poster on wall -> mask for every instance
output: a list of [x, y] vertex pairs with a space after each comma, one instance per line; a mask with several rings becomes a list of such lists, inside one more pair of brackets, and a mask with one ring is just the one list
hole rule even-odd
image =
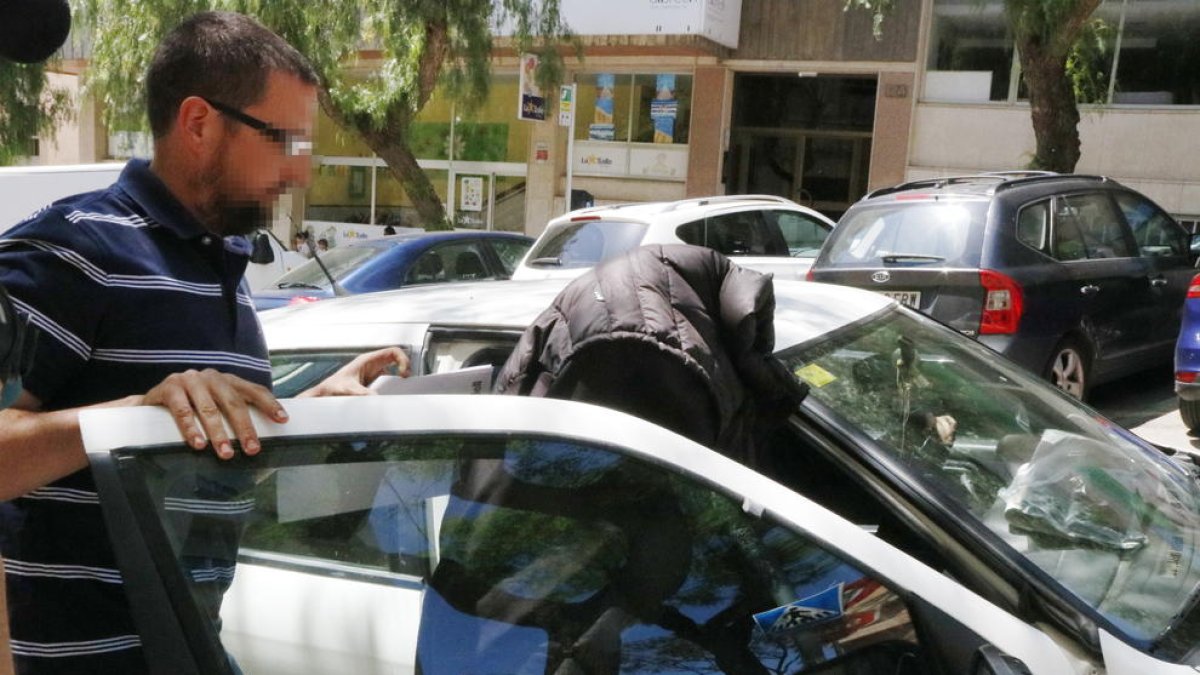
[[482, 211], [483, 203], [483, 177], [479, 176], [462, 176], [460, 180], [460, 210], [476, 212]]
[[624, 176], [628, 175], [629, 157], [628, 146], [624, 144], [614, 144], [592, 141], [581, 141], [576, 143], [575, 152], [573, 159], [574, 173], [580, 175]]
[[629, 175], [633, 176], [653, 179], [682, 181], [686, 179], [687, 173], [688, 152], [686, 147], [680, 146], [655, 148], [643, 145], [631, 148], [629, 159]]
[[675, 74], [658, 74], [656, 80], [656, 92], [655, 97], [650, 104], [650, 113], [654, 130], [653, 143], [674, 143], [674, 126], [677, 114], [678, 104], [675, 94]]
[[522, 54], [520, 58], [520, 74], [519, 97], [518, 119], [534, 121], [544, 121], [546, 116], [546, 106], [545, 99], [536, 81], [536, 73], [539, 61], [536, 54]]
[[614, 114], [614, 98], [615, 74], [596, 74], [596, 91], [593, 115], [593, 123], [589, 125], [589, 140], [613, 141], [615, 137]]

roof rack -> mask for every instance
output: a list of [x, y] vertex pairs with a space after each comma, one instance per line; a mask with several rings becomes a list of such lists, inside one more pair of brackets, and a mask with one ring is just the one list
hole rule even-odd
[[679, 200], [664, 205], [662, 212], [672, 211], [685, 206], [701, 206], [718, 203], [737, 201], [766, 201], [779, 204], [794, 205], [794, 201], [776, 195], [756, 194], [749, 195], [719, 195]]
[[1006, 190], [1015, 187], [1044, 180], [1048, 178], [1069, 179], [1073, 179], [1103, 182], [1109, 182], [1111, 179], [1105, 176], [1082, 174], [1062, 174], [1050, 172], [1029, 172], [1032, 173], [1043, 173], [1046, 175], [1033, 175], [1011, 179], [996, 187], [997, 191]]
[[984, 173], [984, 174], [932, 178], [916, 180], [889, 187], [881, 188], [868, 193], [863, 199], [866, 199], [912, 189], [923, 188], [941, 188], [953, 184], [968, 183], [984, 181], [994, 181], [997, 185], [1009, 179], [1004, 176]]
[[996, 191], [1007, 189], [1016, 186], [1051, 179], [1078, 179], [1108, 181], [1107, 177], [1075, 174], [1063, 174], [1049, 171], [1031, 170], [1009, 170], [959, 176], [933, 178], [916, 180], [893, 186], [878, 189], [867, 194], [863, 199], [867, 199], [902, 191], [921, 188], [941, 188], [951, 185], [990, 181], [994, 182]]

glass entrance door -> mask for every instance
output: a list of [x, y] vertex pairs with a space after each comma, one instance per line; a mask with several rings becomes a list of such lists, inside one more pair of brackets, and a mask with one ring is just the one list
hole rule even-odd
[[780, 195], [836, 218], [867, 191], [877, 78], [860, 76], [797, 76], [793, 74], [740, 74], [735, 79], [733, 124], [731, 138], [731, 152], [727, 166], [726, 190], [731, 193]]
[[453, 218], [457, 227], [476, 229], [523, 232], [525, 227], [526, 176], [513, 173], [503, 174], [492, 171], [472, 172], [468, 171], [451, 171], [449, 179], [453, 187]]
[[813, 130], [741, 130], [734, 134], [735, 168], [732, 192], [743, 194], [772, 194], [786, 197], [835, 218], [865, 193], [869, 166], [871, 136], [865, 132], [824, 132]]

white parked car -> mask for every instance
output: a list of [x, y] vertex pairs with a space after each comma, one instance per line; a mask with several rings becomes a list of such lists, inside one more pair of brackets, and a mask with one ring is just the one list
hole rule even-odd
[[550, 221], [513, 275], [513, 279], [574, 278], [602, 261], [644, 244], [685, 243], [709, 247], [726, 255], [740, 265], [775, 275], [776, 279], [803, 279], [835, 222], [820, 213], [781, 197], [753, 195], [725, 195], [676, 201], [611, 205], [576, 210]]
[[[265, 442], [261, 455], [221, 461], [180, 444], [172, 419], [158, 408], [100, 409], [81, 413], [84, 441], [152, 672], [234, 673], [226, 650], [244, 673], [875, 673], [1192, 674], [1200, 660], [1200, 499], [1194, 467], [1149, 445], [972, 340], [878, 294], [825, 284], [776, 282], [776, 354], [812, 391], [768, 448], [769, 467], [759, 472], [640, 419], [578, 402], [508, 396], [424, 395], [292, 400], [287, 425], [257, 420]], [[411, 288], [281, 309], [262, 316], [281, 395], [298, 391], [366, 348], [397, 344], [409, 349], [416, 376], [502, 361], [522, 330], [559, 291], [562, 283], [509, 281]], [[203, 613], [228, 577], [219, 628]], [[954, 434], [922, 423], [927, 418], [955, 419]], [[196, 574], [197, 559], [230, 571], [225, 575]]]

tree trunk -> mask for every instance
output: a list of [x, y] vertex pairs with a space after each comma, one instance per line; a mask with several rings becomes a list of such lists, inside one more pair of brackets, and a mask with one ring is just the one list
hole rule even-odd
[[1087, 20], [1100, 4], [1100, 0], [1005, 0], [1005, 12], [1012, 31], [1029, 97], [1036, 149], [1029, 168], [1072, 174], [1080, 157], [1079, 114], [1073, 86], [1067, 72], [1067, 59]]
[[388, 166], [395, 178], [399, 181], [421, 218], [422, 226], [429, 230], [452, 229], [440, 198], [425, 172], [419, 165], [417, 159], [403, 140], [405, 134], [384, 132], [378, 134], [389, 140], [377, 139], [375, 143], [368, 139], [368, 145]]
[[401, 116], [393, 114], [393, 120], [381, 130], [376, 131], [370, 128], [370, 120], [365, 119], [358, 123], [336, 106], [326, 89], [322, 88], [318, 90], [318, 99], [323, 110], [339, 127], [357, 132], [369, 148], [387, 164], [393, 175], [401, 184], [421, 219], [420, 225], [429, 230], [451, 229], [441, 200], [429, 179], [406, 144], [407, 119], [395, 119]]
[[1017, 44], [1024, 77], [1028, 88], [1032, 125], [1036, 142], [1036, 152], [1028, 168], [1067, 173], [1073, 173], [1081, 154], [1078, 127], [1080, 119], [1072, 85], [1066, 73], [1066, 53], [1060, 55], [1048, 53], [1038, 45], [1033, 45], [1029, 39]]

